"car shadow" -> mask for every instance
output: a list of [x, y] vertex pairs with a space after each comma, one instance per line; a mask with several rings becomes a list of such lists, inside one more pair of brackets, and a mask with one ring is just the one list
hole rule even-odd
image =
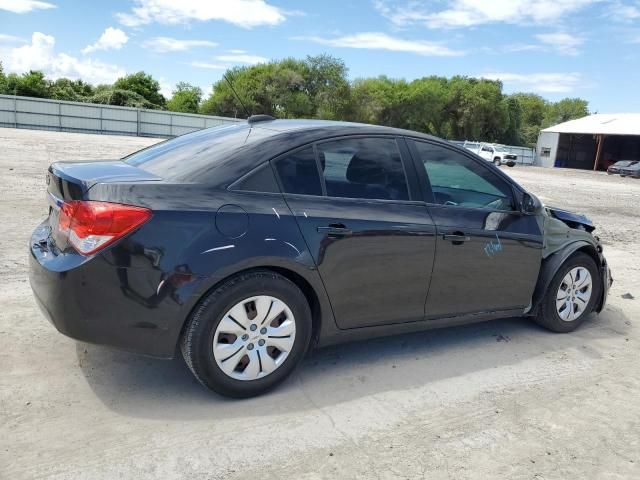
[[165, 361], [148, 358], [83, 343], [77, 343], [78, 364], [89, 385], [104, 405], [122, 415], [143, 418], [187, 420], [224, 418], [267, 415], [318, 408], [388, 391], [404, 390], [427, 386], [436, 382], [485, 370], [519, 363], [531, 358], [562, 354], [572, 351], [574, 355], [596, 358], [600, 357], [601, 341], [618, 337], [623, 341], [630, 324], [621, 309], [609, 305], [599, 316], [593, 315], [576, 331], [570, 334], [553, 334], [524, 319], [507, 319], [349, 343], [325, 348], [311, 352], [291, 378], [272, 392], [257, 398], [239, 401], [224, 398], [208, 391], [196, 381], [181, 358]]

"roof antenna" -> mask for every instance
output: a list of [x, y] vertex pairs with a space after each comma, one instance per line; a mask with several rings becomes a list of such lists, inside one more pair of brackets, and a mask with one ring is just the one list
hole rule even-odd
[[245, 105], [242, 101], [240, 97], [235, 90], [232, 83], [229, 79], [226, 74], [223, 74], [223, 77], [228, 84], [236, 98], [239, 102], [243, 108], [246, 114], [247, 118], [251, 117], [251, 115], [249, 111]]

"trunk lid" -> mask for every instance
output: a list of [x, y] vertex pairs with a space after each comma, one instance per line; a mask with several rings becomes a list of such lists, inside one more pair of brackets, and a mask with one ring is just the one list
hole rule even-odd
[[162, 178], [119, 160], [114, 161], [97, 161], [59, 162], [51, 164], [48, 170], [46, 179], [47, 187], [47, 198], [49, 206], [49, 226], [51, 230], [51, 237], [58, 248], [63, 251], [68, 247], [67, 238], [58, 231], [60, 210], [65, 201], [85, 199], [85, 194], [90, 188], [99, 183], [129, 183], [161, 181]]

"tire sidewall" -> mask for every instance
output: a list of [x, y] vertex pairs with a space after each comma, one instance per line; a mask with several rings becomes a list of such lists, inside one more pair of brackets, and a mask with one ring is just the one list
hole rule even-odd
[[[287, 378], [303, 358], [310, 342], [311, 332], [311, 312], [305, 296], [293, 282], [275, 273], [259, 271], [244, 275], [228, 281], [209, 295], [196, 310], [191, 320], [191, 326], [185, 334], [190, 336], [191, 349], [190, 354], [191, 368], [198, 380], [206, 386], [223, 395], [239, 398], [255, 396], [270, 390]], [[266, 295], [281, 299], [291, 310], [295, 319], [296, 331], [293, 348], [281, 366], [269, 375], [259, 379], [247, 381], [233, 379], [219, 368], [213, 354], [213, 344], [215, 332], [225, 313], [242, 300], [259, 295]]]
[[[589, 255], [580, 252], [575, 254], [565, 261], [563, 265], [559, 268], [548, 288], [546, 297], [544, 300], [544, 308], [542, 312], [544, 316], [543, 324], [554, 331], [559, 332], [569, 332], [574, 330], [581, 325], [593, 310], [599, 294], [601, 290], [601, 282], [600, 273], [595, 262]], [[566, 321], [560, 318], [556, 308], [556, 300], [557, 292], [564, 278], [568, 272], [577, 267], [582, 267], [587, 269], [591, 275], [592, 279], [592, 293], [586, 308], [583, 312], [577, 319], [570, 321]]]

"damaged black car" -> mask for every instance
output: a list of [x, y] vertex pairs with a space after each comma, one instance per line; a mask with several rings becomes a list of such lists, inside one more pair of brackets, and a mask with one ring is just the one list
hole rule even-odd
[[247, 397], [264, 393], [288, 377], [309, 348], [347, 341], [499, 318], [527, 316], [553, 332], [570, 332], [604, 306], [612, 278], [593, 224], [586, 217], [547, 207], [498, 168], [472, 153], [432, 136], [386, 127], [326, 121], [276, 120], [262, 116], [243, 123], [199, 131], [149, 147], [121, 160], [92, 162], [62, 162], [51, 165], [47, 177], [49, 216], [33, 233], [30, 244], [30, 279], [34, 294], [46, 316], [61, 333], [77, 339], [168, 359], [180, 352], [196, 378], [207, 387], [226, 396]]

